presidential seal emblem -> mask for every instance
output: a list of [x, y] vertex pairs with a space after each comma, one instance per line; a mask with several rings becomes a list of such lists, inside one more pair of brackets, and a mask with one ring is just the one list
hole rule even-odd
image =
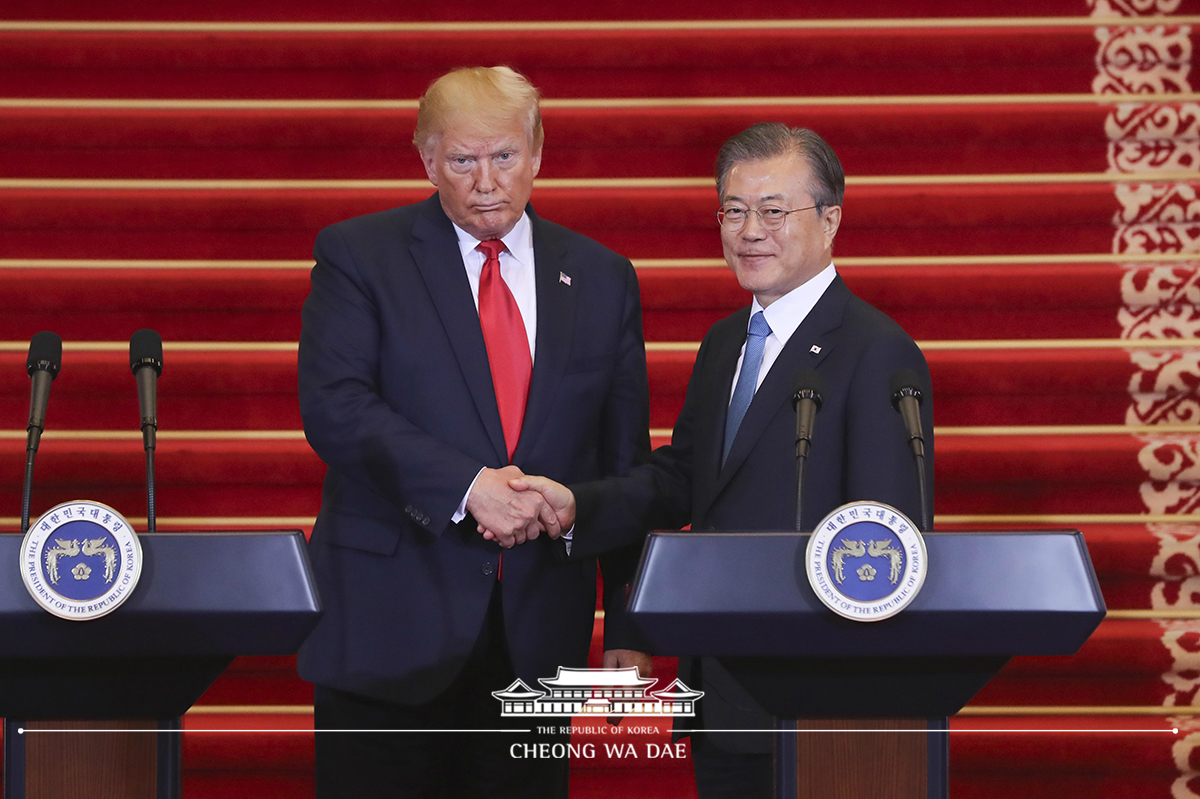
[[927, 552], [921, 533], [905, 515], [888, 504], [860, 500], [838, 508], [823, 519], [811, 536], [806, 551], [806, 568], [809, 582], [819, 599], [838, 615], [858, 621], [877, 621], [891, 617], [909, 605], [921, 589], [927, 573]]
[[142, 555], [140, 543], [133, 529], [122, 515], [109, 506], [89, 500], [77, 500], [54, 507], [34, 522], [24, 536], [21, 552], [21, 572], [26, 588], [37, 603], [52, 614], [70, 620], [85, 621], [104, 616], [119, 607], [133, 592], [141, 573]]

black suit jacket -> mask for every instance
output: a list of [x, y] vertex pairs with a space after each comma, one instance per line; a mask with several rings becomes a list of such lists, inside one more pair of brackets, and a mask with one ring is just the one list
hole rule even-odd
[[[803, 527], [809, 531], [834, 508], [854, 500], [875, 500], [894, 505], [915, 521], [920, 521], [920, 498], [913, 457], [901, 420], [889, 401], [888, 380], [897, 369], [912, 368], [923, 381], [922, 423], [925, 431], [927, 484], [932, 508], [933, 426], [928, 367], [917, 345], [893, 320], [852, 294], [838, 276], [796, 330], [762, 382], [738, 430], [726, 464], [720, 465], [726, 417], [738, 359], [746, 337], [749, 307], [713, 325], [701, 345], [671, 444], [655, 450], [649, 462], [616, 479], [575, 486], [578, 507], [573, 555], [583, 557], [641, 540], [648, 529], [669, 529], [691, 524], [693, 530], [740, 531], [794, 530], [795, 526], [795, 416], [791, 402], [797, 371], [815, 367], [826, 380], [822, 407], [816, 418], [803, 495]], [[702, 663], [703, 723], [710, 729], [767, 729], [771, 721], [713, 658]], [[712, 735], [719, 746], [746, 751], [770, 751], [770, 735]], [[696, 679], [693, 662], [680, 662], [683, 680]]]
[[[324, 229], [317, 238], [311, 292], [304, 306], [299, 356], [300, 402], [307, 439], [328, 467], [309, 551], [325, 615], [300, 652], [299, 674], [312, 682], [399, 703], [425, 702], [445, 689], [461, 668], [480, 631], [497, 576], [500, 548], [481, 537], [471, 516], [456, 525], [450, 519], [481, 467], [502, 468], [508, 461], [482, 333], [453, 227], [435, 195], [421, 203], [349, 220]], [[628, 260], [577, 234], [537, 217], [529, 207], [533, 230], [538, 315], [534, 363], [527, 410], [513, 462], [527, 472], [569, 481], [596, 479], [628, 469], [648, 453], [648, 389], [636, 274]], [[501, 591], [509, 648], [517, 675], [527, 682], [555, 674], [558, 665], [585, 666], [592, 633], [596, 575], [596, 558], [562, 559], [559, 544], [544, 537], [504, 552]], [[606, 560], [608, 649], [632, 644], [622, 636], [623, 598], [632, 558], [622, 552]]]

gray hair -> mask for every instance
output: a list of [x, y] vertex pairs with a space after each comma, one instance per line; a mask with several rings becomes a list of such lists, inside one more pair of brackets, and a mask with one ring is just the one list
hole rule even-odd
[[840, 206], [843, 200], [845, 181], [843, 169], [833, 149], [814, 131], [804, 128], [792, 128], [779, 122], [763, 122], [754, 125], [730, 138], [720, 149], [716, 161], [715, 173], [719, 198], [723, 203], [729, 171], [738, 163], [760, 161], [788, 154], [803, 155], [809, 164], [814, 184], [808, 187], [819, 214], [831, 206]]

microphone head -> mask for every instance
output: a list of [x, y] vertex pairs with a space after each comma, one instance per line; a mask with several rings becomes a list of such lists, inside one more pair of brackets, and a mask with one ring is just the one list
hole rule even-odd
[[154, 369], [156, 375], [161, 376], [163, 364], [163, 350], [161, 336], [155, 331], [151, 329], [142, 329], [137, 331], [131, 336], [129, 353], [131, 370], [135, 375], [142, 367], [149, 367]]
[[894, 372], [889, 379], [889, 393], [893, 407], [898, 411], [900, 401], [905, 397], [914, 397], [919, 405], [923, 400], [923, 395], [919, 387], [923, 383], [915, 370], [906, 367]]
[[826, 384], [824, 375], [815, 369], [809, 368], [800, 371], [796, 376], [794, 393], [792, 399], [793, 408], [797, 405], [801, 399], [812, 399], [818, 411], [821, 407]]
[[33, 336], [29, 348], [27, 360], [27, 373], [30, 377], [37, 371], [45, 371], [50, 373], [52, 380], [56, 377], [61, 367], [62, 347], [62, 340], [58, 335], [50, 331], [40, 331]]

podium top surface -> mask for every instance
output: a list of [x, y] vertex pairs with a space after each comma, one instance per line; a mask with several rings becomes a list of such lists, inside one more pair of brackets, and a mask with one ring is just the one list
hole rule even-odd
[[85, 622], [57, 618], [36, 604], [25, 588], [20, 572], [21, 534], [0, 534], [0, 658], [45, 658], [86, 653], [93, 657], [284, 655], [295, 653], [320, 616], [320, 605], [312, 579], [303, 536], [299, 531], [259, 531], [251, 532], [180, 532], [139, 534], [144, 559], [140, 581], [128, 600], [111, 614]]
[[651, 533], [629, 600], [629, 614], [661, 655], [695, 655], [805, 657], [864, 657], [1065, 655], [1075, 653], [1104, 618], [1105, 607], [1081, 532], [1072, 531], [1001, 531], [924, 534], [929, 567], [924, 587], [909, 607], [894, 617], [868, 623], [842, 618], [822, 604], [809, 585], [805, 569], [805, 554], [809, 533]]

